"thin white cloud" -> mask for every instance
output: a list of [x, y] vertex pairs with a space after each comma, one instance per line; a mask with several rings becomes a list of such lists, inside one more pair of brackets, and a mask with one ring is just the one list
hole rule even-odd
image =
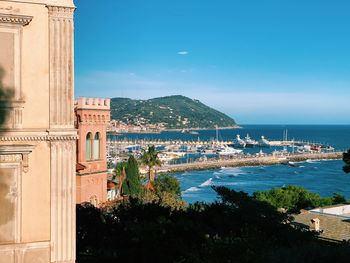
[[187, 55], [190, 53], [187, 51], [180, 51], [176, 54], [181, 55]]
[[[180, 94], [199, 100], [208, 105], [236, 118], [237, 122], [253, 123], [344, 123], [348, 120], [345, 113], [350, 111], [348, 100], [348, 92], [330, 92], [331, 83], [296, 81], [292, 83], [274, 83], [261, 81], [257, 83], [246, 81], [233, 82], [228, 85], [216, 83], [209, 83], [202, 80], [185, 79], [177, 77], [175, 73], [162, 72], [159, 76], [151, 76], [147, 74], [130, 74], [130, 72], [114, 71], [110, 72], [93, 72], [89, 74], [76, 76], [76, 96], [125, 97], [144, 99], [169, 95]], [[317, 93], [312, 86], [318, 86]], [[182, 74], [179, 69], [177, 74]], [[278, 92], [276, 86], [280, 88]]]

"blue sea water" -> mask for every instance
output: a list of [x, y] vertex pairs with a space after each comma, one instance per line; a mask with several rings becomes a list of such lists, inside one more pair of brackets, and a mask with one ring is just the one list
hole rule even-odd
[[[197, 201], [201, 201], [210, 202], [216, 199], [216, 194], [211, 186], [225, 186], [238, 191], [243, 191], [251, 194], [256, 191], [261, 190], [266, 190], [291, 184], [302, 186], [313, 192], [318, 193], [322, 196], [330, 196], [336, 192], [344, 195], [350, 199], [350, 174], [344, 174], [342, 170], [343, 163], [340, 159], [330, 161], [308, 161], [299, 163], [298, 167], [292, 167], [283, 165], [231, 168], [224, 168], [215, 170], [195, 171], [176, 173], [175, 176], [180, 180], [183, 199], [190, 203]], [[270, 140], [281, 140], [283, 136], [283, 132], [287, 129], [289, 139], [301, 140], [326, 144], [332, 146], [337, 150], [343, 150], [350, 149], [350, 125], [244, 125], [239, 129], [234, 129], [220, 130], [219, 135], [219, 139], [226, 140], [233, 140], [238, 133], [244, 138], [248, 132], [253, 139], [259, 139], [262, 134]], [[216, 130], [201, 130], [198, 135], [175, 132], [164, 132], [160, 134], [133, 134], [123, 135], [130, 139], [159, 139], [206, 140], [214, 139], [216, 135]]]
[[296, 185], [301, 186], [324, 197], [331, 196], [336, 192], [344, 195], [350, 199], [350, 174], [345, 174], [342, 170], [343, 163], [340, 159], [330, 161], [309, 161], [298, 163], [298, 167], [293, 167], [285, 165], [247, 167], [222, 168], [216, 170], [192, 171], [175, 174], [180, 181], [183, 199], [190, 203], [197, 201], [201, 201], [210, 202], [216, 200], [216, 194], [211, 186], [224, 186], [237, 191], [243, 191], [251, 194], [259, 190], [268, 190], [274, 187], [280, 187], [288, 185]]

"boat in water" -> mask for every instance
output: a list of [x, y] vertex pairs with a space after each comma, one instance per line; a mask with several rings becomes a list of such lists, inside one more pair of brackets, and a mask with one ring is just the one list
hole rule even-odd
[[261, 147], [270, 147], [270, 142], [263, 136], [261, 136], [261, 138], [258, 142], [258, 146]]
[[190, 134], [197, 135], [200, 133], [194, 130], [187, 129], [183, 129], [182, 128], [181, 133], [186, 133]]
[[234, 155], [239, 154], [243, 152], [242, 150], [236, 149], [232, 147], [226, 146], [225, 146], [221, 147], [221, 148], [217, 150], [217, 154], [222, 155]]
[[258, 142], [252, 139], [249, 135], [250, 134], [247, 134], [244, 140], [245, 144], [245, 147], [250, 148], [254, 147], [258, 145]]
[[239, 133], [238, 135], [237, 133], [236, 138], [237, 139], [233, 140], [233, 146], [237, 148], [245, 148], [246, 144], [246, 142], [245, 141], [241, 139]]

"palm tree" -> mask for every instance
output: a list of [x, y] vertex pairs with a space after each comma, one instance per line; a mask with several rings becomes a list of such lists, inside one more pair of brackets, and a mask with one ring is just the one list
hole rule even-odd
[[117, 164], [114, 171], [114, 179], [117, 178], [118, 178], [118, 192], [120, 196], [122, 192], [122, 186], [124, 181], [126, 177], [126, 174], [127, 162], [123, 161], [123, 162]]
[[143, 153], [141, 159], [142, 163], [148, 166], [149, 171], [148, 172], [148, 178], [149, 182], [151, 182], [153, 181], [155, 176], [153, 167], [157, 166], [161, 166], [161, 162], [158, 156], [158, 154], [156, 150], [154, 145], [150, 145], [152, 146], [149, 146], [147, 151], [143, 150]]

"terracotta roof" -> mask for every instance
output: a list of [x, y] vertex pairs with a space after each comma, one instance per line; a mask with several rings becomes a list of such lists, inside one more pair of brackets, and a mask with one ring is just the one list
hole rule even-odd
[[312, 219], [317, 218], [320, 220], [320, 231], [321, 229], [320, 237], [323, 238], [332, 240], [337, 241], [350, 240], [350, 217], [331, 215], [308, 211], [294, 216], [294, 222], [308, 226], [310, 230], [314, 230], [311, 221]]
[[145, 189], [152, 190], [153, 192], [154, 188], [154, 186], [153, 185], [149, 180], [144, 186]]

